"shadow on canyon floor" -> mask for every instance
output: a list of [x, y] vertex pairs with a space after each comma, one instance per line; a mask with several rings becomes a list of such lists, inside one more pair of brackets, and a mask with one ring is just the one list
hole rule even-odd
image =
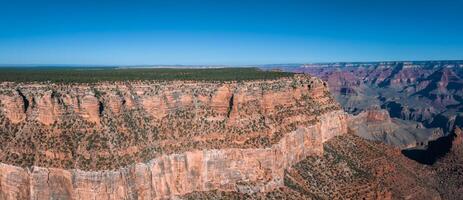
[[456, 134], [452, 133], [448, 135], [440, 138], [434, 141], [429, 142], [428, 147], [425, 149], [406, 149], [402, 150], [402, 154], [409, 158], [418, 162], [422, 164], [431, 165], [435, 163], [438, 159], [446, 155], [450, 151], [452, 147], [452, 143], [455, 138], [455, 135]]

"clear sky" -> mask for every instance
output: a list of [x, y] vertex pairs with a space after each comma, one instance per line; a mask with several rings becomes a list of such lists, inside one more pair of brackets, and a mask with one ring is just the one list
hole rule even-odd
[[226, 1], [215, 0], [179, 1], [174, 0], [154, 1], [81, 0], [77, 1], [65, 0], [54, 1], [46, 0], [25, 1], [19, 0], [0, 0], [0, 64], [104, 64], [127, 65], [151, 64], [253, 64], [352, 61], [405, 60], [463, 59], [463, 0], [335, 0], [303, 1], [281, 0], [246, 1], [242, 0]]

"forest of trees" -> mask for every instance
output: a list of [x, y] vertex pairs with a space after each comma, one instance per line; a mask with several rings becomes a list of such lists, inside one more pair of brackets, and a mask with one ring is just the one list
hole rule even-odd
[[266, 71], [255, 68], [208, 68], [194, 69], [190, 68], [186, 69], [174, 68], [105, 68], [87, 68], [65, 67], [29, 67], [27, 68], [0, 68], [0, 82], [44, 82], [67, 83], [91, 83], [103, 81], [119, 81], [142, 80], [181, 80], [226, 81], [261, 80], [276, 79], [276, 78], [292, 76], [294, 74], [288, 72]]

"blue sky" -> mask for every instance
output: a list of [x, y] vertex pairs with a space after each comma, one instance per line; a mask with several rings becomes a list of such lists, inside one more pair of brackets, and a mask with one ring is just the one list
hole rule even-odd
[[352, 61], [406, 60], [463, 59], [463, 0], [418, 1], [414, 0], [361, 0], [277, 1], [273, 0], [259, 1], [206, 1], [116, 1], [95, 0], [25, 1], [18, 0], [12, 1], [0, 0], [0, 64], [78, 64], [119, 65], [160, 64], [230, 64], [234, 65], [253, 64]]

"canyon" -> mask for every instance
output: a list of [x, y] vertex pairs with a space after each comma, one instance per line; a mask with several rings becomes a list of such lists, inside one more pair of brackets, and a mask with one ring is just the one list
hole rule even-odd
[[292, 77], [266, 81], [224, 82], [218, 83], [203, 81], [151, 81], [81, 84], [1, 83], [1, 138], [0, 199], [164, 199], [199, 191], [215, 190], [254, 193], [269, 191], [284, 185], [284, 172], [289, 167], [310, 155], [322, 155], [323, 143], [336, 136], [347, 133], [347, 115], [330, 95], [325, 83], [319, 79], [305, 75], [296, 75]]
[[[463, 84], [463, 61], [456, 60], [454, 61], [401, 61], [381, 62], [327, 63], [278, 66], [266, 66], [279, 68], [285, 71], [310, 74], [318, 77], [327, 82], [333, 96], [342, 106], [345, 111], [355, 115], [367, 112], [376, 107], [386, 110], [392, 121], [380, 123], [376, 121], [369, 124], [370, 133], [360, 134], [366, 138], [377, 140], [403, 148], [410, 148], [426, 146], [428, 142], [449, 134], [456, 128], [462, 126]], [[390, 134], [383, 135], [379, 132], [401, 132], [392, 138]], [[361, 129], [365, 130], [367, 123], [363, 123]], [[372, 136], [371, 132], [377, 132], [376, 136]], [[404, 140], [399, 143], [398, 138]], [[391, 139], [397, 141], [392, 143]]]
[[425, 128], [422, 123], [413, 121], [395, 118], [391, 118], [387, 110], [372, 106], [358, 114], [349, 118], [349, 128], [358, 135], [368, 140], [377, 141], [403, 149], [412, 148], [425, 148], [429, 141], [433, 141], [444, 136], [444, 134], [441, 128]]
[[461, 199], [463, 169], [461, 165], [463, 160], [461, 156], [462, 144], [461, 130], [456, 132], [449, 141], [454, 144], [449, 153], [440, 159], [432, 166], [420, 164], [402, 155], [399, 149], [377, 142], [364, 139], [351, 132], [333, 138], [324, 143], [323, 156], [309, 156], [302, 160], [286, 171], [285, 176], [285, 186], [263, 193], [255, 193], [251, 194], [213, 190], [205, 192], [194, 192], [181, 197], [185, 199], [418, 199]]
[[[427, 123], [395, 117], [384, 105], [370, 105], [354, 112], [336, 100], [340, 95], [326, 79], [300, 73], [282, 77], [248, 80], [143, 80], [80, 82], [0, 82], [0, 199], [15, 199], [460, 199], [463, 161], [461, 157], [462, 133], [457, 122], [450, 131], [439, 127], [429, 127]], [[404, 155], [403, 150], [411, 148], [416, 156], [436, 158], [431, 163], [421, 164]], [[443, 146], [446, 154], [440, 152]]]
[[306, 73], [319, 77], [328, 83], [331, 93], [347, 112], [356, 114], [374, 105], [378, 106], [389, 111], [391, 117], [420, 122], [427, 127], [437, 127], [442, 128], [444, 132], [448, 132], [457, 126], [461, 126], [461, 111], [463, 91], [463, 61], [412, 61], [357, 63], [340, 63], [310, 64], [286, 68], [287, 71]]

